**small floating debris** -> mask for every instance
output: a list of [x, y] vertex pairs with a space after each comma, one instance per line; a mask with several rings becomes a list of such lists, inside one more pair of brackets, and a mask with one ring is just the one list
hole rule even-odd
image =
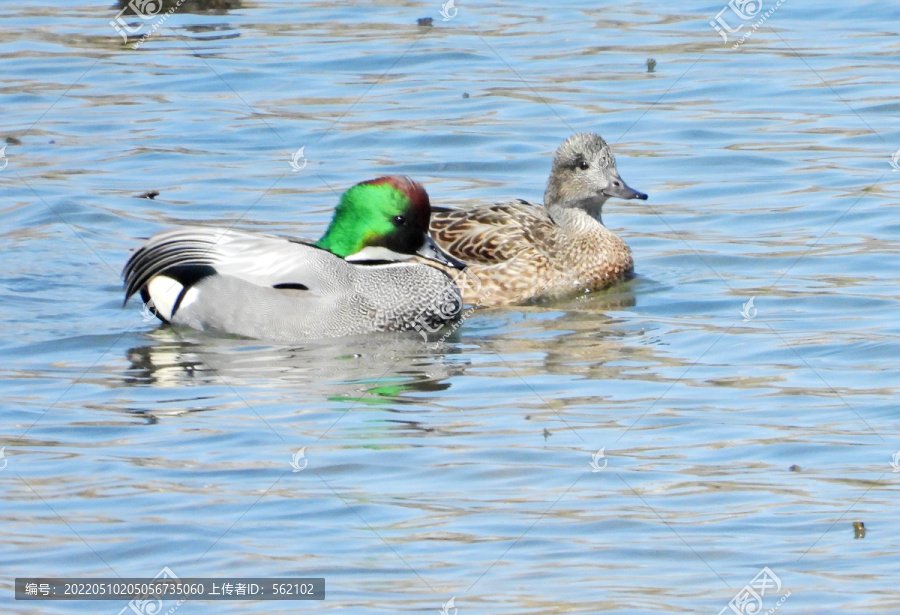
[[425, 18], [420, 18], [416, 21], [418, 26], [427, 27], [431, 27], [433, 24], [433, 19], [430, 17], [423, 17]]
[[545, 440], [549, 438], [552, 434], [547, 428], [544, 428], [543, 433], [544, 438]]
[[160, 194], [160, 192], [156, 190], [152, 190], [145, 192], [135, 198], [142, 198], [153, 199]]
[[463, 100], [464, 99], [466, 99], [470, 98], [470, 96], [468, 92], [464, 92], [462, 95]]
[[651, 58], [650, 58], [646, 60], [647, 70], [647, 72], [654, 72], [657, 63], [655, 59]]
[[854, 531], [854, 539], [860, 539], [865, 538], [866, 532], [865, 524], [861, 521], [854, 521], [852, 524]]
[[126, 13], [129, 17], [133, 14], [146, 20], [158, 14], [162, 11], [167, 12], [177, 10], [184, 12], [212, 12], [219, 14], [225, 11], [242, 8], [243, 0], [155, 0], [155, 2], [130, 2], [130, 0], [118, 0], [118, 7], [122, 9], [131, 8], [132, 12]]
[[11, 136], [7, 136], [5, 139], [6, 144], [11, 145], [21, 145], [22, 141], [19, 139], [15, 137]]
[[799, 472], [801, 471], [801, 467], [798, 465], [794, 464], [789, 467], [788, 470], [792, 472]]

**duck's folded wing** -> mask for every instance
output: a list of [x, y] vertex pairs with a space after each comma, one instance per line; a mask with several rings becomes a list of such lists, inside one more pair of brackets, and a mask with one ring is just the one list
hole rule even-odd
[[315, 290], [316, 285], [327, 284], [327, 277], [321, 273], [331, 261], [343, 261], [330, 253], [300, 241], [276, 236], [252, 234], [221, 228], [195, 227], [180, 227], [154, 235], [131, 256], [123, 272], [126, 289], [126, 300], [156, 276], [165, 273], [186, 287], [211, 274], [232, 276], [260, 286]]
[[[553, 224], [543, 207], [520, 200], [461, 209], [432, 208], [431, 233], [439, 245], [457, 258], [469, 264], [493, 265], [524, 256], [523, 251], [534, 251], [536, 246], [547, 244], [546, 238], [552, 237], [554, 230]], [[528, 257], [532, 260], [541, 256], [536, 254]]]

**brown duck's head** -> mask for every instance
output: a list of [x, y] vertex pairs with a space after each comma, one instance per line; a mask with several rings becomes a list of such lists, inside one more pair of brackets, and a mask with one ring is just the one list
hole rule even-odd
[[556, 151], [550, 176], [544, 196], [544, 202], [546, 207], [568, 207], [584, 209], [598, 217], [603, 204], [611, 197], [646, 200], [647, 195], [631, 188], [621, 179], [616, 168], [615, 159], [608, 145], [599, 135], [592, 133], [579, 133], [568, 138]]

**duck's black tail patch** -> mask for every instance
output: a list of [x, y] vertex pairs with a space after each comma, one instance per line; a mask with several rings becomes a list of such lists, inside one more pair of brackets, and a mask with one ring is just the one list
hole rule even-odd
[[162, 271], [162, 274], [179, 282], [183, 287], [176, 300], [171, 311], [173, 316], [178, 310], [187, 292], [190, 288], [201, 280], [217, 273], [214, 267], [207, 265], [178, 265]]
[[177, 265], [164, 269], [160, 274], [171, 278], [182, 284], [187, 289], [191, 287], [203, 279], [217, 273], [216, 269], [212, 265], [198, 264], [185, 264], [183, 265]]

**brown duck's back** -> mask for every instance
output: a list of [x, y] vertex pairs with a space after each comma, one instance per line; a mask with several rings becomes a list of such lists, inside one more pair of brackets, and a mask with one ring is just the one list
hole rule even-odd
[[622, 240], [583, 210], [557, 207], [550, 213], [545, 207], [518, 200], [463, 209], [436, 209], [432, 212], [431, 233], [437, 243], [448, 252], [468, 265], [466, 272], [452, 272], [467, 304], [507, 305], [544, 297], [553, 297], [586, 291], [598, 290], [629, 278], [634, 270], [630, 249]]

